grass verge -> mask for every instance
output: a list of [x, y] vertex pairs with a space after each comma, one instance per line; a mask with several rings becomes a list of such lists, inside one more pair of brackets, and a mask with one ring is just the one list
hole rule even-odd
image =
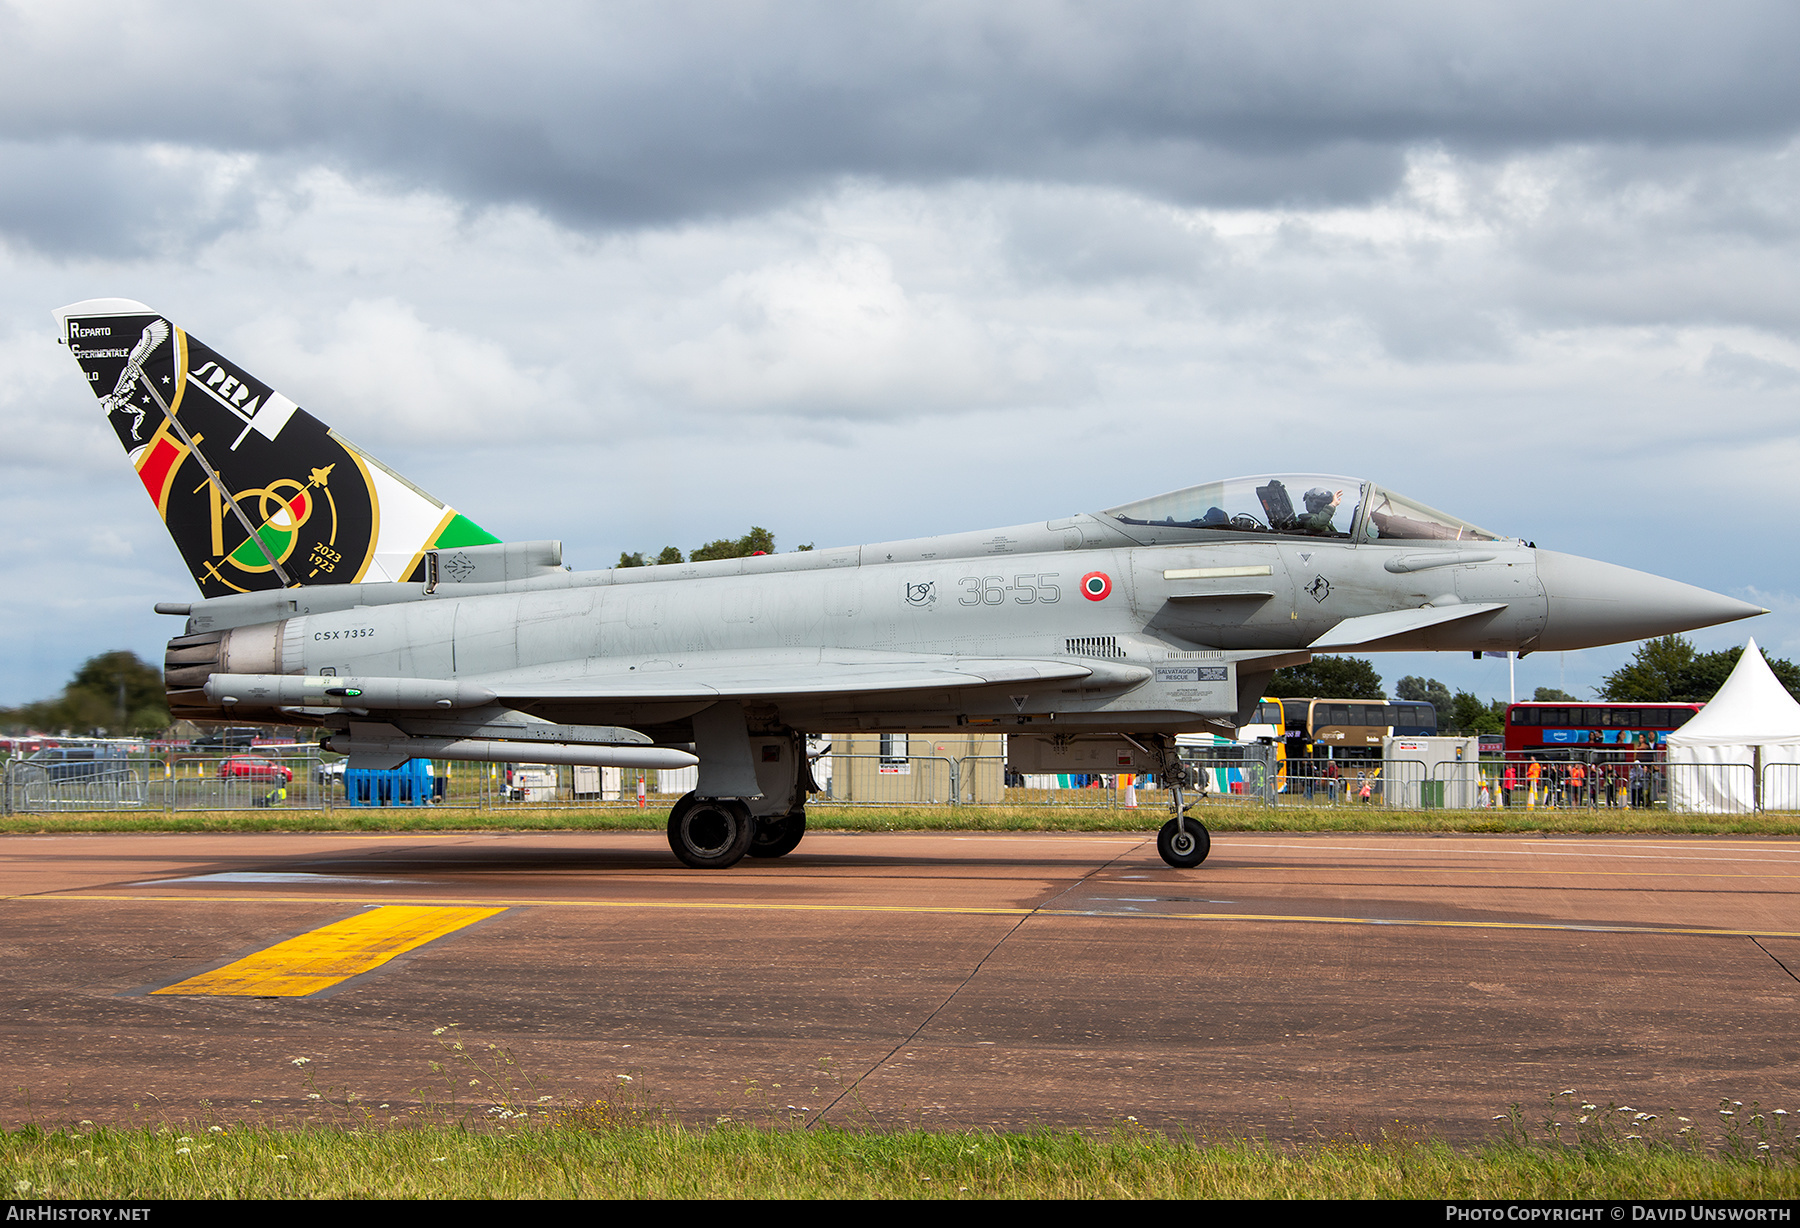
[[1289, 1149], [1239, 1140], [1204, 1145], [1126, 1126], [1098, 1138], [1062, 1130], [1029, 1133], [807, 1130], [732, 1126], [700, 1131], [666, 1123], [592, 1127], [555, 1120], [540, 1127], [491, 1132], [447, 1125], [401, 1128], [168, 1126], [152, 1129], [21, 1129], [0, 1135], [0, 1179], [15, 1199], [386, 1198], [923, 1198], [1792, 1199], [1800, 1196], [1800, 1171], [1792, 1166], [1667, 1147], [1546, 1147], [1507, 1142], [1461, 1150], [1436, 1141], [1342, 1140]]
[[[14, 815], [0, 818], [0, 835], [80, 832], [265, 832], [598, 831], [663, 830], [667, 809], [534, 809], [346, 808], [328, 810], [261, 809], [207, 812], [103, 812]], [[1192, 812], [1214, 832], [1403, 832], [1515, 834], [1672, 834], [1800, 836], [1800, 814], [1689, 815], [1650, 810], [1386, 810], [1363, 807], [1267, 807], [1222, 801], [1206, 803]], [[1042, 806], [976, 806], [864, 807], [815, 805], [807, 811], [811, 831], [1096, 831], [1153, 832], [1168, 816], [1165, 810], [1143, 808], [1131, 810]]]

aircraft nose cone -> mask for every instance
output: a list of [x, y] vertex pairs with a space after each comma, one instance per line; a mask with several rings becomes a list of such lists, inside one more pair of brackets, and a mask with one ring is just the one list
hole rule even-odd
[[1534, 651], [1560, 651], [1646, 639], [1755, 616], [1768, 612], [1761, 607], [1680, 582], [1594, 560], [1538, 549], [1535, 563], [1547, 599], [1547, 621]]

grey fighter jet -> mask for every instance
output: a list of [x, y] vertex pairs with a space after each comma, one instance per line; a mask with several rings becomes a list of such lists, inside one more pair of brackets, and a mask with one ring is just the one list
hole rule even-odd
[[803, 836], [810, 776], [804, 733], [867, 730], [928, 733], [980, 725], [1011, 735], [1009, 757], [1020, 771], [1055, 770], [1075, 751], [1102, 748], [1116, 771], [1152, 771], [1174, 787], [1175, 815], [1158, 836], [1162, 857], [1179, 868], [1200, 864], [1211, 840], [1185, 809], [1178, 732], [1233, 729], [1248, 719], [1273, 672], [1324, 650], [1544, 651], [1582, 648], [1684, 631], [1766, 612], [1729, 597], [1490, 532], [1360, 478], [1287, 473], [1216, 481], [1102, 511], [954, 535], [717, 561], [582, 572], [565, 570], [558, 541], [503, 542], [384, 466], [294, 403], [140, 303], [105, 298], [62, 308], [58, 325], [204, 596], [156, 608], [188, 619], [167, 649], [165, 677], [172, 713], [200, 721], [264, 720], [324, 727], [354, 766], [393, 766], [411, 757], [668, 767], [698, 763], [698, 786], [669, 815], [670, 847], [687, 866], [714, 868], [790, 851]]

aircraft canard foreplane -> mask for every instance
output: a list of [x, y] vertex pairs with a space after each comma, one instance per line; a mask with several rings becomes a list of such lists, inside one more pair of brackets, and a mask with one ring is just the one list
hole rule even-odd
[[1185, 868], [1205, 860], [1211, 838], [1185, 808], [1177, 733], [1234, 730], [1248, 720], [1274, 670], [1307, 662], [1315, 650], [1558, 651], [1636, 640], [1754, 616], [1760, 607], [1660, 577], [1548, 550], [1480, 528], [1362, 479], [1308, 473], [1218, 480], [1103, 511], [960, 534], [709, 562], [570, 572], [558, 541], [503, 542], [388, 469], [290, 400], [138, 302], [101, 298], [61, 309], [59, 327], [203, 595], [156, 608], [188, 619], [166, 650], [165, 679], [172, 715], [200, 721], [266, 721], [322, 727], [354, 767], [390, 767], [413, 757], [698, 769], [698, 787], [671, 811], [670, 847], [686, 865], [714, 868], [789, 851], [802, 839], [811, 780], [804, 733], [861, 730], [929, 733], [983, 725], [1007, 734], [1014, 768], [1054, 771], [1053, 754], [1076, 740], [1108, 739], [1123, 770], [1154, 771], [1174, 788], [1175, 812], [1157, 841], [1165, 861]]

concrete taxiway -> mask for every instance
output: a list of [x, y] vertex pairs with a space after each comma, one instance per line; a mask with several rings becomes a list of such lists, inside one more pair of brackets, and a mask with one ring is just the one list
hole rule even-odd
[[1800, 1111], [1800, 841], [1745, 838], [1558, 838], [1221, 834], [1200, 870], [1167, 869], [1148, 836], [1121, 834], [824, 834], [786, 858], [713, 873], [678, 869], [660, 834], [41, 835], [0, 838], [0, 1094], [7, 1123], [323, 1116], [331, 1100], [399, 1111], [427, 1101], [486, 1105], [487, 1077], [443, 1049], [459, 1036], [468, 1054], [510, 1050], [525, 1099], [580, 1100], [625, 1092], [693, 1123], [735, 1118], [946, 1127], [1102, 1126], [1133, 1116], [1144, 1126], [1298, 1139], [1405, 1124], [1466, 1141], [1492, 1133], [1494, 1115], [1572, 1087], [1588, 1098], [1707, 1117], [1722, 1096]]

